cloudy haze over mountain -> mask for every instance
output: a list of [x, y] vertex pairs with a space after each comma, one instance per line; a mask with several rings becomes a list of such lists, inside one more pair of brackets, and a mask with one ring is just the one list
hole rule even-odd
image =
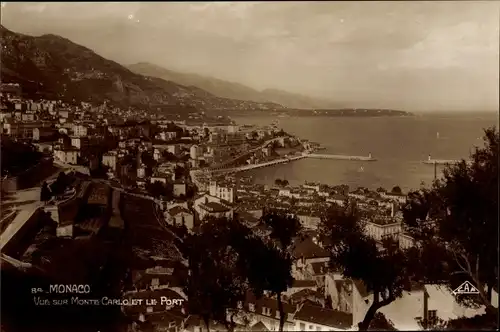
[[154, 3], [7, 3], [2, 5], [2, 24], [13, 31], [35, 35], [51, 33], [60, 35], [94, 50], [102, 56], [124, 64], [148, 62], [175, 70], [211, 76], [244, 84], [257, 89], [274, 88], [350, 103], [354, 107], [382, 107], [409, 110], [498, 110], [499, 92], [499, 37], [500, 3], [496, 1], [424, 2], [292, 2]]

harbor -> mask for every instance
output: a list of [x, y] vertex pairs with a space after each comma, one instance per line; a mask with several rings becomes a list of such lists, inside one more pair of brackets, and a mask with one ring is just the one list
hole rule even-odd
[[298, 160], [306, 158], [319, 159], [342, 160], [353, 161], [377, 161], [377, 159], [373, 158], [371, 154], [367, 156], [345, 155], [323, 154], [318, 154], [305, 152], [300, 155], [277, 159], [271, 161], [260, 163], [244, 165], [236, 167], [227, 168], [223, 168], [215, 170], [208, 171], [213, 174], [218, 173], [228, 173], [245, 171], [260, 168], [281, 164], [287, 163]]

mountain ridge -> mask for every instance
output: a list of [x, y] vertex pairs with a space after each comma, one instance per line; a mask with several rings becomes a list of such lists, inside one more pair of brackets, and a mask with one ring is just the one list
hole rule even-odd
[[41, 36], [32, 36], [20, 34], [9, 30], [2, 25], [0, 31], [2, 42], [1, 74], [2, 82], [22, 83], [24, 94], [30, 97], [39, 98], [98, 102], [109, 101], [120, 106], [129, 106], [156, 109], [166, 106], [193, 107], [200, 110], [218, 109], [223, 110], [250, 110], [283, 109], [283, 106], [275, 103], [262, 103], [218, 97], [203, 89], [181, 85], [174, 82], [138, 74], [116, 62], [105, 58], [88, 48], [61, 36], [53, 34], [45, 34]]
[[280, 104], [290, 108], [306, 109], [331, 108], [345, 107], [345, 105], [320, 98], [316, 98], [277, 89], [265, 89], [260, 91], [256, 89], [249, 87], [241, 83], [229, 81], [209, 76], [192, 73], [181, 72], [147, 62], [140, 62], [126, 66], [132, 71], [140, 74], [169, 80], [184, 85], [198, 87], [219, 97], [244, 100], [252, 100], [258, 102], [270, 102]]

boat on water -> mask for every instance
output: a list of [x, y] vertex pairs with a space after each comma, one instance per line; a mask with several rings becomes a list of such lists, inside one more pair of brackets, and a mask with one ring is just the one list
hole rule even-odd
[[438, 131], [436, 134], [436, 138], [439, 139], [440, 139], [440, 134]]

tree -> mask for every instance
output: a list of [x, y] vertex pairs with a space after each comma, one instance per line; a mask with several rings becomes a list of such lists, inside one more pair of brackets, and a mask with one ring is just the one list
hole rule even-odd
[[275, 185], [278, 186], [283, 186], [283, 183], [281, 179], [277, 178], [275, 181]]
[[57, 179], [51, 185], [51, 190], [54, 195], [59, 195], [63, 194], [69, 184], [69, 179], [65, 172], [61, 171], [58, 175]]
[[163, 183], [160, 181], [155, 181], [155, 182], [147, 184], [146, 189], [150, 195], [156, 198], [158, 198], [162, 196], [166, 196], [170, 197], [169, 192], [167, 192], [167, 186]]
[[157, 164], [156, 160], [154, 160], [152, 153], [145, 151], [144, 150], [141, 154], [141, 159], [148, 169], [153, 169], [156, 165]]
[[469, 164], [464, 160], [454, 165], [447, 166], [443, 172], [443, 178], [434, 182], [430, 188], [423, 188], [410, 194], [408, 203], [403, 209], [404, 220], [419, 246], [413, 250], [413, 255], [419, 258], [425, 268], [420, 276], [435, 282], [445, 282], [450, 288], [455, 288], [465, 281], [471, 281], [480, 293], [478, 297], [459, 298], [466, 304], [472, 306], [483, 305], [489, 313], [498, 312], [491, 303], [492, 288], [498, 284], [498, 187], [499, 134], [495, 127], [485, 130], [484, 147], [478, 148], [471, 154]]
[[286, 317], [281, 296], [288, 288], [292, 286], [294, 280], [292, 276], [291, 271], [293, 260], [290, 252], [282, 249], [277, 246], [275, 242], [268, 241], [266, 242], [257, 236], [247, 241], [248, 261], [249, 262], [247, 271], [250, 287], [258, 299], [267, 291], [276, 296], [278, 307], [280, 314], [280, 322], [279, 331], [283, 331], [283, 329]]
[[42, 202], [46, 202], [50, 200], [52, 195], [52, 194], [48, 186], [47, 182], [44, 181], [42, 185], [40, 195], [40, 199]]
[[173, 162], [171, 161], [177, 161], [178, 159], [174, 154], [166, 150], [162, 153], [162, 157], [167, 161]]
[[174, 169], [175, 179], [179, 179], [185, 176], [186, 170], [184, 167], [177, 165], [176, 165]]
[[376, 313], [370, 325], [370, 329], [381, 331], [397, 331], [394, 326], [392, 322], [386, 318], [384, 314], [383, 314], [379, 312], [377, 313]]
[[293, 278], [291, 274], [291, 269], [293, 261], [290, 250], [294, 239], [300, 232], [302, 228], [299, 220], [291, 215], [275, 211], [268, 211], [261, 219], [265, 224], [271, 228], [270, 238], [275, 241], [267, 241], [260, 251], [260, 256], [257, 249], [258, 243], [254, 246], [249, 246], [253, 251], [255, 250], [254, 254], [262, 264], [260, 268], [251, 269], [252, 273], [254, 270], [258, 273], [257, 277], [249, 283], [258, 286], [256, 287], [258, 293], [266, 290], [276, 295], [280, 314], [280, 331], [283, 331], [284, 324], [286, 318], [281, 297], [281, 294], [287, 290], [293, 284]]
[[326, 247], [330, 254], [331, 266], [339, 269], [346, 278], [362, 281], [369, 291], [373, 292], [373, 301], [365, 315], [363, 321], [358, 324], [359, 330], [367, 330], [379, 309], [391, 303], [401, 296], [404, 288], [409, 286], [411, 276], [408, 272], [408, 267], [416, 262], [410, 261], [405, 253], [393, 239], [387, 238], [382, 241], [382, 249], [378, 247], [376, 240], [366, 235], [364, 229], [364, 224], [361, 220], [356, 206], [351, 204], [344, 207], [331, 207], [320, 226], [320, 234], [323, 234], [323, 243], [327, 243]]
[[208, 328], [211, 320], [223, 323], [229, 330], [233, 330], [235, 326], [234, 318], [238, 312], [237, 306], [239, 301], [245, 302], [247, 291], [252, 291], [259, 299], [267, 290], [277, 296], [278, 304], [281, 315], [280, 321], [281, 331], [285, 320], [284, 310], [280, 295], [291, 286], [293, 279], [291, 274], [292, 258], [290, 252], [279, 247], [278, 242], [267, 241], [253, 234], [250, 229], [237, 220], [223, 219], [210, 219], [203, 224], [199, 233], [188, 237], [181, 246], [184, 256], [188, 258], [190, 273], [186, 281], [185, 291], [188, 296], [189, 313], [201, 316]]
[[402, 191], [400, 187], [398, 186], [394, 186], [396, 187], [393, 187], [391, 192], [393, 193], [400, 194], [402, 193]]
[[227, 315], [228, 310], [236, 310], [239, 301], [244, 301], [249, 288], [246, 276], [246, 256], [241, 254], [245, 248], [245, 239], [249, 234], [249, 229], [240, 224], [223, 218], [210, 220], [203, 224], [199, 234], [192, 235], [185, 241], [184, 252], [189, 262], [189, 274], [184, 288], [188, 298], [189, 312], [200, 316], [205, 323], [208, 331], [210, 321], [213, 320], [224, 324], [229, 331], [234, 330], [235, 324], [232, 317], [228, 320]]
[[302, 229], [301, 223], [297, 218], [292, 215], [284, 213], [280, 211], [273, 210], [269, 210], [262, 216], [261, 220], [264, 224], [271, 228], [270, 239], [278, 240], [282, 249], [287, 250], [289, 249], [292, 243], [293, 238], [297, 236]]

